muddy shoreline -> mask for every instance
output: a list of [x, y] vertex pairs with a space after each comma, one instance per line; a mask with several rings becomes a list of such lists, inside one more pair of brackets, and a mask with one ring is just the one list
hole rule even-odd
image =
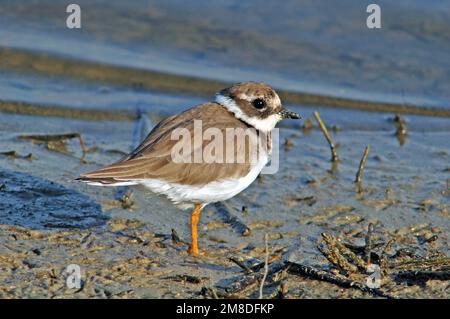
[[[21, 73], [28, 73], [67, 77], [84, 81], [92, 81], [96, 83], [125, 86], [140, 90], [150, 90], [176, 94], [185, 94], [205, 96], [212, 96], [222, 88], [227, 87], [230, 83], [216, 80], [185, 76], [154, 71], [131, 68], [70, 59], [57, 56], [22, 50], [6, 48], [0, 48], [0, 68]], [[385, 112], [438, 117], [450, 118], [450, 109], [442, 107], [425, 107], [418, 105], [388, 103], [358, 100], [281, 90], [277, 90], [283, 101], [287, 104], [303, 105], [350, 109], [378, 112]], [[15, 112], [13, 107], [5, 101], [0, 105], [0, 111]], [[27, 115], [26, 108], [18, 105], [14, 109]]]

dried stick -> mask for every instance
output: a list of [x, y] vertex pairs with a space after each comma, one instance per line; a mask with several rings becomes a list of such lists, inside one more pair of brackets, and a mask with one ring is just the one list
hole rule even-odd
[[222, 216], [222, 220], [226, 223], [228, 224], [237, 231], [243, 236], [249, 236], [251, 233], [251, 229], [242, 221], [239, 218], [232, 214], [232, 210], [229, 206], [224, 203], [220, 202], [214, 204], [214, 206], [217, 212]]
[[336, 150], [335, 144], [333, 142], [329, 133], [320, 116], [318, 112], [315, 112], [313, 113], [315, 117], [317, 122], [329, 144], [332, 156], [331, 162], [338, 162], [339, 160]]
[[447, 281], [450, 280], [450, 270], [439, 270], [435, 271], [427, 270], [412, 270], [408, 271], [401, 271], [397, 273], [394, 273], [393, 276], [402, 279], [416, 280], [420, 281], [421, 280], [443, 280]]
[[62, 141], [64, 140], [76, 138], [79, 140], [81, 151], [82, 149], [82, 156], [81, 161], [85, 162], [86, 152], [87, 154], [87, 149], [81, 134], [79, 133], [68, 133], [66, 134], [57, 134], [51, 135], [53, 134], [41, 135], [21, 135], [20, 137], [21, 139], [32, 140], [39, 142], [44, 142], [42, 143], [49, 142]]
[[172, 228], [171, 231], [171, 238], [174, 243], [184, 243], [180, 238], [178, 234], [175, 229]]
[[317, 269], [312, 267], [292, 262], [286, 261], [287, 271], [292, 274], [300, 276], [306, 276], [311, 278], [320, 280], [335, 284], [342, 287], [347, 288], [355, 288], [367, 293], [370, 293], [377, 296], [387, 298], [395, 298], [382, 290], [375, 288], [371, 288], [364, 284], [343, 278], [322, 270]]
[[269, 264], [269, 252], [268, 241], [268, 237], [267, 232], [264, 237], [265, 247], [265, 260], [264, 273], [260, 284], [259, 293], [259, 299], [263, 299], [263, 287], [269, 271], [268, 262]]
[[364, 152], [361, 160], [359, 166], [355, 179], [354, 183], [360, 183], [362, 179], [362, 174], [365, 167], [366, 162], [368, 155], [370, 147], [371, 146], [367, 145]]
[[180, 282], [185, 282], [189, 283], [198, 284], [202, 282], [202, 278], [200, 278], [196, 276], [184, 274], [180, 274], [172, 276], [164, 277], [162, 278], [175, 281]]
[[247, 266], [242, 262], [236, 258], [232, 257], [229, 258], [229, 260], [234, 263], [241, 268], [247, 273], [253, 273], [254, 271], [253, 269]]
[[83, 162], [85, 162], [86, 155], [87, 153], [87, 149], [81, 134], [77, 133], [75, 133], [78, 137], [80, 145], [82, 151], [82, 155], [81, 160]]
[[[269, 264], [273, 264], [272, 263], [277, 261], [280, 260], [282, 253], [283, 255], [286, 251], [286, 247], [283, 247], [283, 248], [275, 250], [272, 256], [270, 257], [269, 258]], [[253, 272], [257, 272], [265, 266], [265, 262], [261, 262], [250, 267], [250, 268]]]
[[372, 244], [372, 235], [374, 231], [374, 226], [371, 222], [368, 226], [368, 229], [367, 234], [365, 239], [365, 243], [366, 245], [364, 253], [365, 255], [365, 259], [368, 265], [369, 264], [371, 263], [371, 254], [373, 245]]
[[438, 257], [433, 259], [425, 258], [420, 258], [412, 260], [398, 262], [389, 264], [389, 268], [394, 268], [397, 270], [414, 270], [416, 271], [421, 270], [425, 270], [429, 269], [433, 267], [435, 268], [437, 267], [441, 268], [446, 267], [450, 268], [450, 257]]
[[400, 145], [403, 145], [405, 142], [407, 133], [407, 129], [405, 120], [399, 115], [397, 114], [394, 118], [395, 125], [397, 128], [396, 132], [395, 134], [398, 140]]
[[[236, 280], [230, 285], [228, 287], [224, 288], [224, 292], [229, 295], [234, 295], [243, 293], [252, 287], [262, 279], [262, 274], [254, 272], [254, 273], [249, 274]], [[269, 270], [267, 276], [267, 278], [277, 273], [284, 268], [282, 263], [274, 263], [269, 266]]]

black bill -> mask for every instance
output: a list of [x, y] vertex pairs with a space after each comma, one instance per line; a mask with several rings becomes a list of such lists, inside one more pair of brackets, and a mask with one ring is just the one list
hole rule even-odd
[[282, 108], [280, 112], [279, 113], [282, 117], [284, 119], [301, 119], [301, 116], [297, 113], [290, 111], [286, 109]]

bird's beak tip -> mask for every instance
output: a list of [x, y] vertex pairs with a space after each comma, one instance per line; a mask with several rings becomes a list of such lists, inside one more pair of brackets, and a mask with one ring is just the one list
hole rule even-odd
[[294, 112], [288, 110], [283, 108], [280, 112], [281, 117], [284, 119], [302, 119], [302, 118], [298, 113]]

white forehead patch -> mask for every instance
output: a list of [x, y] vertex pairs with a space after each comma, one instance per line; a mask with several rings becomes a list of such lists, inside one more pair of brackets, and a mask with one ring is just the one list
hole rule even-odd
[[221, 94], [217, 94], [215, 100], [218, 103], [225, 107], [229, 111], [233, 113], [235, 117], [263, 132], [270, 132], [281, 119], [281, 116], [278, 114], [273, 114], [264, 119], [262, 119], [255, 117], [250, 117], [243, 112], [233, 99], [230, 98]]

